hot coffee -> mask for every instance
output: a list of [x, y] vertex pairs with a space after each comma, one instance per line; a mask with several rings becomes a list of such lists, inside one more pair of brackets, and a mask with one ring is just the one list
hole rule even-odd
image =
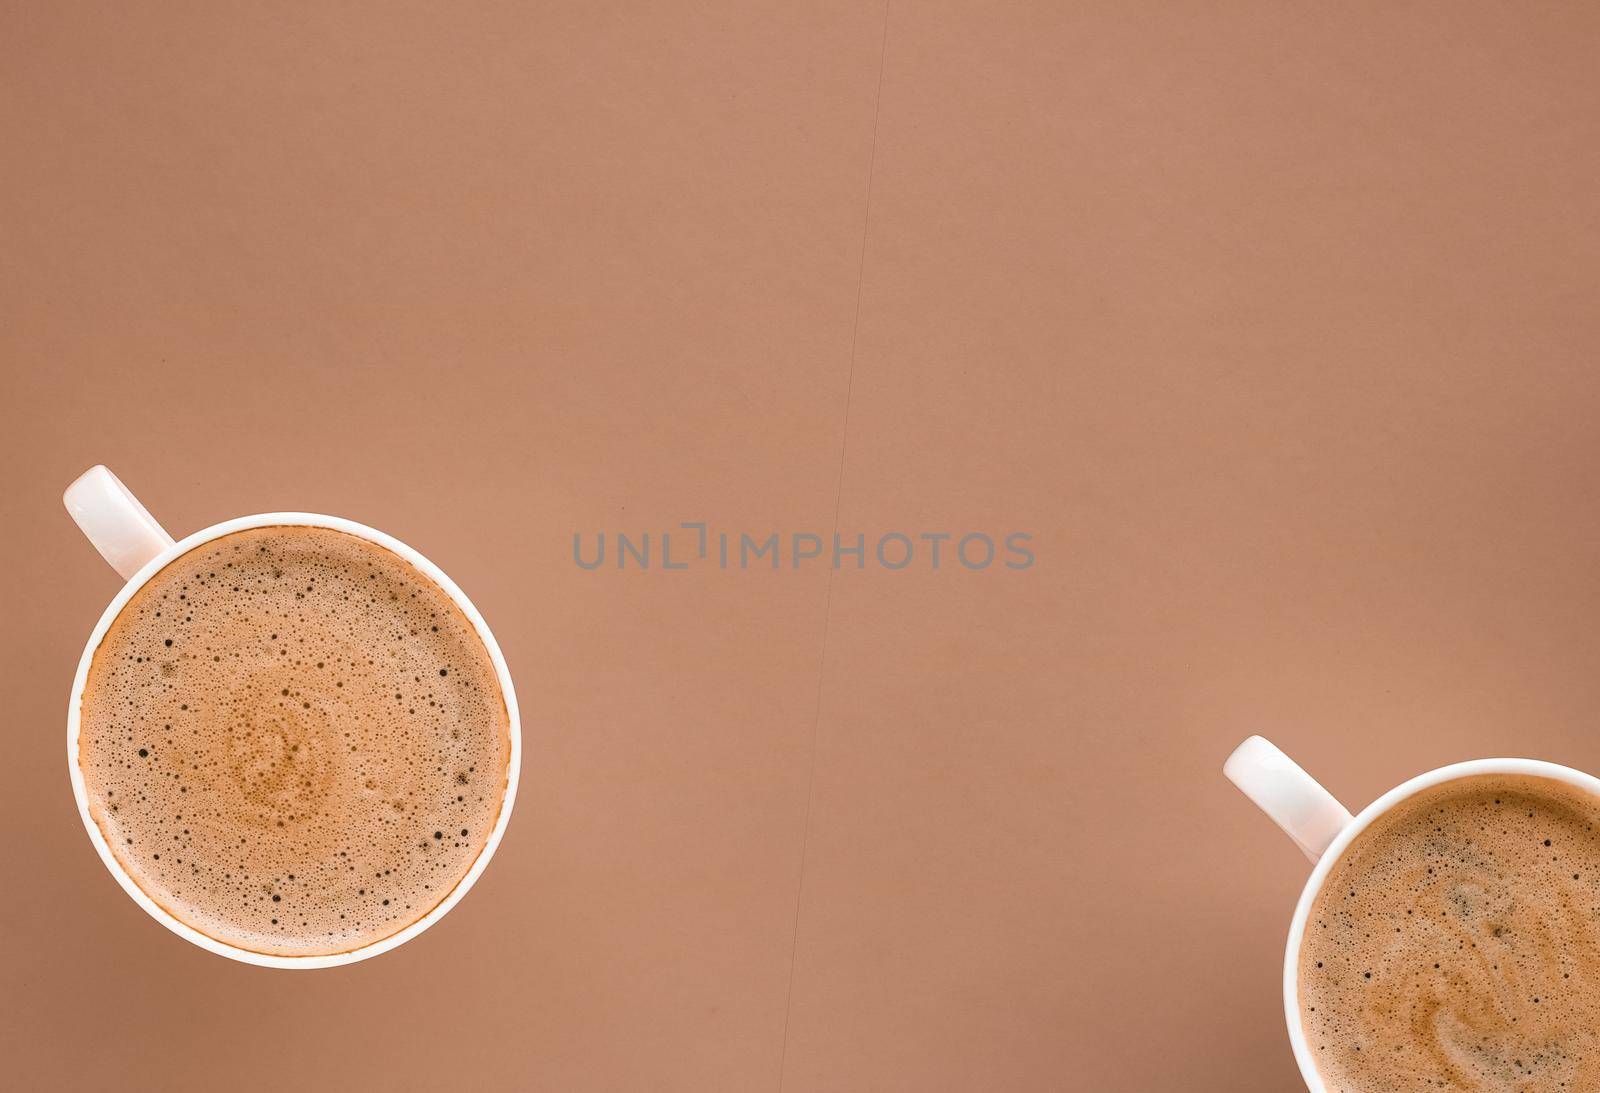
[[358, 536], [318, 527], [276, 526], [241, 531], [206, 542], [174, 560], [144, 584], [116, 617], [93, 656], [82, 698], [79, 756], [90, 812], [119, 863], [141, 889], [178, 920], [226, 944], [255, 952], [297, 956], [346, 952], [388, 937], [423, 917], [450, 894], [484, 849], [502, 807], [510, 756], [509, 718], [492, 658], [468, 618], [444, 590], [393, 552]]
[[1322, 1078], [1337, 1093], [1392, 1093], [1403, 1090], [1499, 1090], [1537, 1093], [1600, 1089], [1600, 800], [1566, 783], [1540, 778], [1496, 775], [1461, 778], [1421, 792], [1378, 817], [1344, 852], [1315, 898], [1298, 958], [1299, 997], [1303, 1028]]

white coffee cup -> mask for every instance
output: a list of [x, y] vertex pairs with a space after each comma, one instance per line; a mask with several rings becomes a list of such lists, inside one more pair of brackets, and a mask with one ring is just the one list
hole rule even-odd
[[1223, 766], [1226, 776], [1284, 830], [1315, 865], [1301, 895], [1289, 927], [1283, 975], [1283, 997], [1290, 1042], [1305, 1082], [1311, 1093], [1327, 1093], [1327, 1088], [1314, 1063], [1301, 1020], [1298, 977], [1299, 955], [1312, 905], [1333, 868], [1350, 844], [1378, 817], [1416, 793], [1453, 780], [1480, 775], [1508, 775], [1543, 778], [1570, 784], [1600, 799], [1600, 779], [1574, 769], [1543, 761], [1515, 758], [1484, 759], [1453, 764], [1421, 774], [1385, 793], [1353, 817], [1340, 803], [1281, 750], [1260, 736], [1251, 736], [1236, 749]]
[[[521, 754], [520, 723], [512, 682], [500, 649], [477, 609], [445, 573], [415, 550], [384, 533], [346, 519], [310, 513], [282, 512], [245, 516], [208, 527], [176, 542], [110, 470], [96, 465], [66, 489], [63, 502], [87, 538], [127, 582], [102, 615], [85, 646], [73, 684], [67, 723], [67, 753], [70, 777], [81, 820], [101, 860], [130, 898], [165, 927], [210, 952], [259, 966], [298, 969], [328, 968], [367, 959], [397, 947], [428, 929], [456, 905], [485, 869], [507, 827], [517, 788]], [[158, 571], [193, 548], [236, 531], [269, 526], [301, 526], [333, 529], [364, 538], [400, 556], [449, 595], [471, 623], [492, 660], [509, 719], [510, 753], [506, 786], [496, 823], [481, 853], [455, 888], [425, 916], [390, 937], [346, 952], [312, 956], [284, 956], [258, 953], [226, 944], [177, 920], [141, 889], [115, 859], [90, 811], [79, 761], [80, 708], [92, 658], [114, 620], [137, 591]]]

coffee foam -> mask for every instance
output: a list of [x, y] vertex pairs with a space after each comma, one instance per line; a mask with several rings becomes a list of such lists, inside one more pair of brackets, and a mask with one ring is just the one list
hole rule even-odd
[[1565, 783], [1529, 777], [1487, 776], [1461, 779], [1421, 792], [1380, 817], [1345, 850], [1313, 903], [1299, 960], [1299, 1001], [1305, 1033], [1324, 1081], [1337, 1093], [1460, 1090], [1534, 1093], [1600, 1090], [1600, 801]]
[[243, 530], [197, 546], [152, 577], [119, 613], [93, 656], [82, 701], [78, 755], [91, 813], [117, 860], [140, 888], [178, 920], [220, 941], [250, 951], [282, 955], [316, 955], [349, 951], [388, 937], [429, 913], [467, 873], [495, 826], [507, 782], [510, 722], [491, 657], [470, 622], [445, 592], [398, 555], [364, 539], [331, 529], [294, 526]]

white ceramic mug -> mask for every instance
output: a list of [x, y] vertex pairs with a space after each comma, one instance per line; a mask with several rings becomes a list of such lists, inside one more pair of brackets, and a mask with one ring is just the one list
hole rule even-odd
[[1354, 816], [1281, 750], [1260, 736], [1252, 736], [1241, 744], [1224, 764], [1225, 775], [1288, 834], [1315, 865], [1297, 904], [1288, 934], [1283, 975], [1283, 997], [1289, 1036], [1301, 1073], [1311, 1093], [1327, 1093], [1327, 1088], [1314, 1063], [1301, 1020], [1298, 981], [1299, 955], [1312, 905], [1333, 868], [1350, 844], [1378, 817], [1416, 793], [1456, 779], [1482, 775], [1511, 775], [1549, 779], [1570, 784], [1600, 799], [1600, 779], [1574, 769], [1543, 761], [1515, 758], [1484, 759], [1453, 764], [1419, 775], [1387, 792]]
[[[103, 863], [131, 898], [166, 928], [210, 952], [259, 966], [300, 969], [327, 968], [363, 960], [395, 948], [425, 931], [456, 905], [485, 869], [507, 827], [517, 788], [521, 754], [520, 723], [512, 683], [501, 650], [477, 609], [444, 572], [412, 548], [375, 529], [341, 518], [309, 513], [283, 512], [247, 516], [216, 524], [175, 542], [120, 480], [104, 466], [96, 466], [74, 481], [63, 494], [67, 509], [89, 540], [127, 582], [102, 615], [86, 644], [73, 684], [67, 724], [67, 756], [72, 787], [82, 822]], [[147, 895], [117, 862], [89, 811], [85, 786], [79, 763], [80, 706], [92, 658], [112, 623], [134, 594], [159, 570], [197, 546], [238, 531], [268, 526], [304, 526], [334, 529], [366, 539], [398, 555], [447, 593], [468, 619], [491, 657], [508, 715], [511, 746], [505, 791], [495, 825], [481, 853], [455, 888], [425, 916], [391, 936], [350, 951], [317, 956], [283, 956], [259, 953], [228, 945], [177, 920]]]

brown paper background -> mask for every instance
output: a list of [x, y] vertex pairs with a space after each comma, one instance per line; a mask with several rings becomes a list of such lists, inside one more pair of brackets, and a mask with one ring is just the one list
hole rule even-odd
[[[1284, 1091], [1297, 1085], [1277, 1000], [1282, 937], [1307, 866], [1219, 775], [1221, 758], [1247, 732], [1270, 734], [1354, 807], [1422, 768], [1507, 752], [1600, 769], [1600, 500], [1598, 17], [1585, 4], [949, 4], [9, 3], [0, 8], [0, 344], [3, 390], [6, 760], [0, 1083], [13, 1089], [1098, 1090]], [[422, 940], [359, 967], [296, 975], [234, 965], [169, 936], [115, 889], [78, 826], [63, 765], [63, 717], [80, 646], [117, 584], [60, 510], [60, 488], [102, 460], [177, 534], [245, 513], [297, 507], [345, 515], [394, 532], [445, 567], [481, 606], [506, 651], [525, 710], [523, 792], [502, 850], [474, 893]], [[1029, 571], [581, 572], [570, 561], [572, 532], [657, 530], [691, 519], [748, 531], [1033, 531], [1039, 562]]]

